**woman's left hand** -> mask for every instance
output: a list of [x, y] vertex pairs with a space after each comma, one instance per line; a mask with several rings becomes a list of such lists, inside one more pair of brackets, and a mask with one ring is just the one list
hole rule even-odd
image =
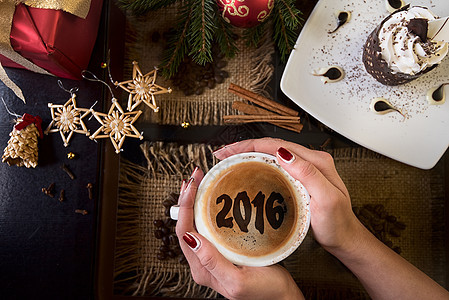
[[190, 266], [192, 275], [196, 283], [212, 288], [225, 297], [231, 299], [304, 299], [303, 295], [288, 271], [282, 267], [278, 265], [263, 267], [255, 267], [237, 266], [233, 264], [220, 254], [216, 248], [205, 238], [196, 232], [194, 224], [194, 201], [198, 187], [204, 175], [201, 170], [196, 169], [193, 173], [189, 181], [183, 184], [179, 200], [179, 206], [178, 221], [176, 227], [176, 233], [179, 239], [181, 248]]

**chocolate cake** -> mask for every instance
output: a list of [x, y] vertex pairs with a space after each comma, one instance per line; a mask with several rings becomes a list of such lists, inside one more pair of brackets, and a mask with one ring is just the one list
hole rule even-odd
[[[368, 37], [363, 50], [362, 60], [368, 73], [381, 83], [390, 86], [404, 84], [413, 80], [434, 69], [447, 53], [448, 47], [447, 43], [437, 42], [427, 39], [423, 40], [423, 29], [418, 32], [416, 24], [422, 25], [423, 21], [427, 26], [427, 21], [435, 18], [431, 12], [426, 8], [422, 7], [411, 7], [408, 5], [403, 8], [393, 13], [384, 19], [371, 33]], [[413, 26], [408, 26], [411, 20], [416, 20], [418, 19], [422, 21], [412, 21]], [[410, 63], [410, 57], [416, 58], [416, 60]], [[408, 48], [412, 45], [413, 49]], [[414, 10], [409, 13], [412, 8]]]

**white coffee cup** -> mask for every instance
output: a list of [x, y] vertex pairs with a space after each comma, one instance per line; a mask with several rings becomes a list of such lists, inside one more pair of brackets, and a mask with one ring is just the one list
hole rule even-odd
[[[276, 157], [262, 153], [251, 152], [234, 155], [218, 163], [205, 175], [198, 189], [194, 206], [195, 224], [198, 232], [214, 244], [218, 251], [230, 261], [237, 265], [256, 266], [265, 266], [274, 264], [286, 258], [297, 249], [306, 236], [310, 223], [310, 198], [308, 192], [301, 183], [286, 172], [278, 163]], [[171, 212], [172, 219], [177, 219], [177, 213], [180, 207], [172, 207]]]

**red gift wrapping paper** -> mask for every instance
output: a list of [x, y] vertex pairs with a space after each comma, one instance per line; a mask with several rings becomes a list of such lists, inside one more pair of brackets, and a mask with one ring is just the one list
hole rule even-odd
[[[94, 45], [97, 36], [103, 0], [92, 0], [90, 10], [85, 20], [69, 13], [59, 10], [34, 8], [21, 4], [17, 5], [14, 15], [10, 38], [11, 45], [15, 51], [35, 64], [55, 75], [59, 77], [78, 80], [82, 78], [81, 71], [87, 69]], [[0, 54], [0, 61], [4, 67], [24, 68], [22, 66], [8, 59]]]

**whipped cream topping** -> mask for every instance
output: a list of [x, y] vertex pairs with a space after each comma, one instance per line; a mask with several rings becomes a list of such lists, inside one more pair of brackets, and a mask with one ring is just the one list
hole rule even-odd
[[407, 26], [410, 20], [416, 18], [422, 18], [431, 21], [437, 18], [430, 10], [424, 7], [418, 7], [416, 6], [404, 11], [399, 11], [391, 15], [389, 19], [385, 21], [382, 27], [379, 31], [379, 39], [382, 57], [387, 62], [393, 73], [403, 73], [413, 75], [420, 72], [433, 65], [441, 62], [448, 52], [448, 43], [436, 41], [432, 41], [429, 37], [425, 43], [416, 35], [408, 30]]

